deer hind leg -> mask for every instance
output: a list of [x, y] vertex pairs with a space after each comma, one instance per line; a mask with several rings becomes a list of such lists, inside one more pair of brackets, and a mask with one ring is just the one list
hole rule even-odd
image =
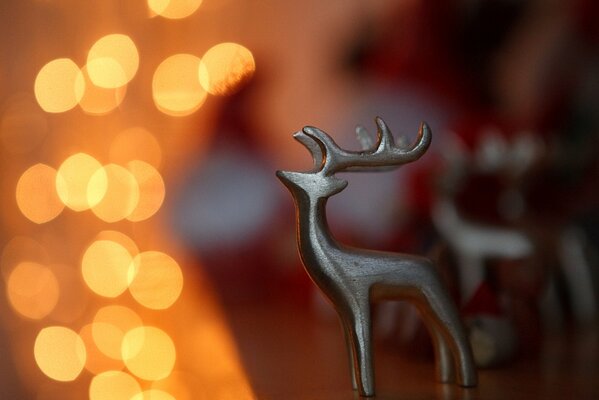
[[[457, 382], [462, 386], [470, 387], [477, 385], [477, 376], [475, 367], [469, 342], [463, 328], [457, 311], [451, 299], [442, 286], [440, 284], [423, 288], [424, 297], [426, 302], [425, 319], [429, 320], [436, 326], [432, 327], [435, 332], [432, 337], [437, 336], [439, 341], [444, 341], [443, 345], [439, 346], [439, 349], [448, 347], [451, 351], [457, 370]], [[439, 363], [447, 362], [440, 358]], [[447, 357], [440, 353], [439, 357]], [[447, 351], [442, 349], [441, 353]]]
[[[353, 381], [357, 384], [353, 387], [358, 389], [360, 395], [369, 397], [374, 395], [374, 379], [371, 336], [370, 313], [370, 306], [368, 301], [355, 301], [348, 305], [348, 309], [346, 315], [341, 315], [341, 317], [348, 340], [348, 345], [350, 356], [353, 357], [352, 364], [352, 369], [354, 373]], [[364, 299], [369, 299], [366, 295]], [[340, 314], [344, 314], [341, 310]]]
[[[455, 365], [453, 356], [445, 338], [439, 328], [437, 323], [432, 321], [428, 318], [423, 318], [433, 342], [436, 362], [436, 375], [438, 380], [443, 383], [455, 382]], [[419, 307], [428, 307], [424, 304]]]

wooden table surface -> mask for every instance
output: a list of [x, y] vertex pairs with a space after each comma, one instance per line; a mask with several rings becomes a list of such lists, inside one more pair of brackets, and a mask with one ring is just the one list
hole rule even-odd
[[[308, 311], [308, 306], [269, 302], [264, 304], [228, 306], [228, 313], [249, 378], [258, 399], [315, 400], [342, 400], [359, 398], [351, 389], [344, 345], [340, 327], [335, 318], [324, 318]], [[436, 383], [434, 376], [434, 368], [432, 360], [405, 355], [380, 343], [375, 344], [375, 363], [377, 399], [387, 400], [398, 399], [502, 399], [514, 400], [525, 399], [599, 399], [599, 335], [597, 329], [589, 327], [572, 332], [564, 332], [545, 335], [539, 355], [520, 359], [501, 367], [479, 371], [479, 387], [472, 389], [463, 389], [454, 385]]]

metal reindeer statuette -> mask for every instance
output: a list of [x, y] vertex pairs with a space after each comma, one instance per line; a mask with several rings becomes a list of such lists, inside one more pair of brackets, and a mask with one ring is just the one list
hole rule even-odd
[[[450, 382], [457, 378], [457, 383], [463, 386], [476, 386], [477, 378], [470, 347], [456, 308], [443, 285], [433, 265], [428, 259], [413, 255], [375, 251], [344, 246], [333, 238], [327, 224], [325, 209], [328, 198], [342, 191], [348, 182], [334, 176], [339, 171], [371, 171], [391, 168], [416, 160], [426, 152], [431, 140], [431, 131], [425, 123], [421, 124], [416, 143], [410, 146], [397, 146], [385, 122], [377, 117], [378, 137], [376, 145], [363, 151], [349, 151], [341, 149], [322, 129], [305, 127], [293, 137], [307, 147], [314, 159], [314, 169], [309, 172], [277, 171], [277, 176], [292, 194], [297, 209], [297, 240], [302, 261], [308, 274], [334, 305], [340, 317], [349, 353], [353, 388], [359, 390], [360, 396], [374, 396], [374, 377], [372, 351], [372, 328], [370, 310], [371, 301], [381, 299], [407, 299], [417, 306], [430, 332], [434, 344], [438, 378], [443, 382]], [[362, 144], [371, 147], [372, 140], [366, 136], [363, 129], [357, 128]]]

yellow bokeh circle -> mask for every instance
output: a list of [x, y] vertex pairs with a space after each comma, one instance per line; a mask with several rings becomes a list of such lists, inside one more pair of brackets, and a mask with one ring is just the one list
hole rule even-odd
[[255, 62], [252, 54], [248, 49], [241, 45], [236, 43], [227, 42], [215, 45], [206, 52], [201, 59], [199, 70], [199, 81], [203, 88], [209, 93], [213, 95], [228, 95], [236, 92], [239, 87], [253, 76], [255, 69]]
[[[88, 189], [88, 198], [90, 203], [95, 202], [91, 207], [92, 211], [97, 217], [106, 222], [116, 222], [126, 218], [132, 213], [137, 206], [139, 201], [139, 185], [133, 174], [125, 168], [116, 164], [108, 164], [95, 172], [90, 179]], [[97, 203], [94, 199], [100, 199]]]
[[169, 308], [179, 297], [183, 286], [183, 274], [177, 262], [166, 254], [156, 251], [147, 251], [138, 254], [134, 259], [135, 271], [135, 275], [129, 286], [129, 290], [131, 294], [139, 303], [148, 308], [157, 310]]
[[165, 196], [165, 184], [159, 172], [151, 165], [145, 162], [137, 160], [132, 160], [127, 165], [128, 169], [135, 178], [139, 187], [139, 200], [137, 205], [127, 217], [129, 221], [137, 222], [148, 219], [158, 211], [163, 203]]
[[53, 60], [43, 66], [37, 74], [34, 85], [34, 91], [37, 102], [44, 111], [51, 113], [59, 113], [67, 111], [75, 107], [79, 102], [84, 94], [85, 86], [84, 79], [80, 69], [71, 59], [62, 58]]
[[[56, 177], [56, 190], [61, 201], [68, 207], [75, 211], [83, 211], [99, 203], [104, 196], [107, 185], [107, 178], [100, 162], [88, 154], [82, 153], [77, 153], [67, 158], [58, 169]], [[96, 177], [95, 178], [93, 187], [89, 187], [92, 176]], [[88, 196], [88, 192], [92, 194], [92, 196]]]
[[82, 70], [85, 81], [85, 92], [79, 103], [79, 105], [86, 114], [93, 115], [105, 115], [116, 109], [122, 102], [127, 92], [127, 86], [123, 86], [115, 88], [106, 88], [95, 85], [90, 79], [87, 65]]
[[86, 360], [86, 351], [84, 343], [80, 336], [69, 328], [57, 326], [43, 328], [37, 335], [34, 346], [34, 355], [37, 365], [44, 374], [53, 379], [59, 381], [72, 381], [78, 377], [84, 367]]
[[200, 63], [200, 59], [194, 55], [186, 54], [176, 54], [164, 60], [157, 68], [154, 73], [152, 83], [152, 91], [154, 102], [158, 109], [164, 113], [171, 116], [185, 116], [191, 114], [201, 107], [207, 97], [207, 93], [200, 84], [198, 76], [198, 71]]
[[33, 262], [21, 262], [12, 271], [7, 282], [7, 295], [10, 303], [19, 314], [32, 319], [40, 319], [46, 316], [52, 312], [58, 301], [60, 293], [59, 283], [55, 275], [49, 267]]
[[133, 41], [129, 36], [122, 34], [109, 34], [96, 41], [89, 50], [87, 58], [87, 71], [92, 82], [97, 86], [103, 88], [117, 88], [126, 85], [135, 75], [137, 71], [139, 63], [139, 56], [137, 48]]
[[107, 240], [115, 242], [126, 248], [129, 253], [131, 257], [135, 257], [139, 252], [139, 250], [135, 241], [125, 234], [119, 231], [113, 230], [103, 230], [96, 235], [95, 240]]
[[107, 356], [98, 348], [93, 338], [92, 327], [93, 329], [93, 323], [84, 325], [80, 330], [79, 334], [85, 344], [87, 355], [85, 369], [94, 374], [99, 374], [103, 372], [114, 370], [120, 370], [124, 369], [124, 364], [121, 359], [114, 359]]
[[179, 19], [187, 17], [194, 13], [198, 9], [202, 2], [202, 0], [147, 0], [148, 6], [152, 13], [170, 19]]
[[173, 369], [176, 359], [176, 352], [174, 344], [169, 335], [157, 327], [143, 326], [131, 330], [124, 336], [122, 344], [122, 355], [125, 365], [131, 373], [140, 378], [145, 380], [152, 381], [163, 379], [169, 376]]
[[89, 391], [89, 400], [130, 400], [138, 397], [141, 393], [141, 387], [135, 378], [128, 374], [122, 371], [106, 371], [94, 376], [90, 384]]
[[58, 216], [64, 208], [63, 202], [61, 202], [56, 190], [56, 177], [57, 173], [55, 169], [45, 164], [36, 164], [25, 171], [18, 180], [16, 188], [16, 199], [19, 210], [30, 220], [38, 224], [47, 222]]
[[102, 353], [111, 358], [121, 360], [121, 347], [123, 338], [126, 332], [142, 325], [142, 320], [134, 311], [126, 307], [118, 305], [110, 305], [102, 308], [95, 314], [92, 326], [92, 336], [97, 347]]
[[133, 278], [133, 268], [132, 257], [128, 250], [120, 244], [109, 240], [99, 240], [92, 243], [86, 250], [82, 259], [82, 274], [85, 282], [92, 291], [101, 296], [113, 298], [118, 296], [124, 292], [128, 287], [130, 282]]

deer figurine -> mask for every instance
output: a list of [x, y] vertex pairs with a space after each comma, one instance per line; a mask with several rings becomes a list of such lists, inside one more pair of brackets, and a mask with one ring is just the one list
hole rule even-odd
[[[433, 264], [426, 258], [405, 254], [382, 252], [345, 246], [334, 239], [328, 227], [325, 210], [328, 198], [342, 191], [347, 185], [347, 181], [336, 177], [335, 173], [345, 171], [367, 171], [387, 169], [416, 160], [427, 150], [431, 140], [431, 131], [425, 123], [421, 124], [416, 143], [410, 146], [396, 146], [393, 137], [384, 121], [377, 117], [378, 139], [374, 148], [361, 151], [342, 150], [326, 133], [316, 127], [305, 127], [293, 136], [312, 153], [314, 168], [309, 172], [276, 171], [277, 176], [293, 195], [297, 213], [297, 239], [300, 256], [309, 276], [333, 304], [340, 318], [349, 354], [353, 388], [362, 396], [375, 396], [370, 306], [373, 301], [387, 299], [407, 299], [419, 309], [432, 337], [436, 359], [436, 374], [441, 382], [450, 382], [456, 379], [459, 385], [468, 387], [477, 385], [477, 377], [468, 340], [454, 304], [441, 282]], [[373, 142], [364, 136], [364, 129], [357, 128], [361, 142], [368, 146]]]

